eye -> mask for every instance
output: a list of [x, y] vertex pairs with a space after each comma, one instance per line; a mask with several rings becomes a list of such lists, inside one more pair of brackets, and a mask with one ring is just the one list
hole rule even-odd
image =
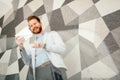
[[30, 25], [31, 28], [33, 25]]
[[33, 24], [36, 25], [36, 23]]

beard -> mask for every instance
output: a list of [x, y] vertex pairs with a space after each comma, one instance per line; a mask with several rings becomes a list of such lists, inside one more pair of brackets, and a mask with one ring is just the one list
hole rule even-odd
[[42, 32], [42, 27], [35, 27], [32, 31], [33, 34], [38, 34]]

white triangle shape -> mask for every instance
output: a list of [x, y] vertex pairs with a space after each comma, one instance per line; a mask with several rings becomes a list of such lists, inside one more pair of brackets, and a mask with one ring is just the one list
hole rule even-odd
[[19, 73], [18, 62], [17, 60], [16, 62], [15, 62], [9, 66], [8, 65], [8, 70], [6, 75], [14, 74]]
[[10, 50], [7, 50], [2, 57], [0, 61], [0, 62], [5, 63], [9, 63], [10, 56], [11, 52], [11, 48]]

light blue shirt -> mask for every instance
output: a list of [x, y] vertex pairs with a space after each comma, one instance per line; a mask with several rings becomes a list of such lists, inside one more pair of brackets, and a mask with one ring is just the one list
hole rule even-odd
[[[23, 60], [25, 64], [32, 66], [34, 68], [41, 65], [43, 63], [47, 61], [48, 60], [50, 60], [52, 64], [56, 67], [62, 67], [67, 69], [66, 65], [65, 65], [63, 60], [61, 56], [62, 55], [66, 54], [65, 53], [65, 45], [59, 34], [55, 31], [50, 31], [52, 32], [46, 32], [42, 34], [37, 35], [36, 41], [44, 41], [45, 44], [46, 42], [46, 47], [45, 49], [41, 49], [39, 48], [35, 50], [35, 48], [32, 48], [30, 44], [30, 41], [31, 39], [26, 40], [23, 45], [24, 45], [25, 50], [24, 50], [20, 52]], [[33, 38], [33, 42], [35, 39], [36, 38]], [[36, 52], [36, 57], [34, 55]], [[18, 48], [19, 50], [19, 47]], [[36, 59], [36, 62], [35, 60]], [[37, 64], [34, 64], [35, 63]]]
[[[46, 62], [50, 60], [49, 59], [47, 55], [48, 52], [43, 48], [36, 48], [35, 51], [35, 57], [36, 55], [35, 60], [35, 67], [37, 67]], [[42, 42], [43, 43], [44, 38], [45, 34], [44, 33], [42, 34], [36, 35], [36, 42]]]

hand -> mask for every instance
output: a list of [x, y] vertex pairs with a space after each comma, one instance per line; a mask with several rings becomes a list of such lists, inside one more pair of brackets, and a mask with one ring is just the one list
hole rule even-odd
[[43, 48], [44, 46], [44, 44], [39, 42], [35, 42], [31, 44], [32, 46], [32, 48]]
[[23, 49], [23, 47], [24, 49], [23, 44], [25, 40], [24, 37], [21, 37], [19, 36], [15, 38], [15, 40], [17, 44], [20, 48], [21, 49]]

